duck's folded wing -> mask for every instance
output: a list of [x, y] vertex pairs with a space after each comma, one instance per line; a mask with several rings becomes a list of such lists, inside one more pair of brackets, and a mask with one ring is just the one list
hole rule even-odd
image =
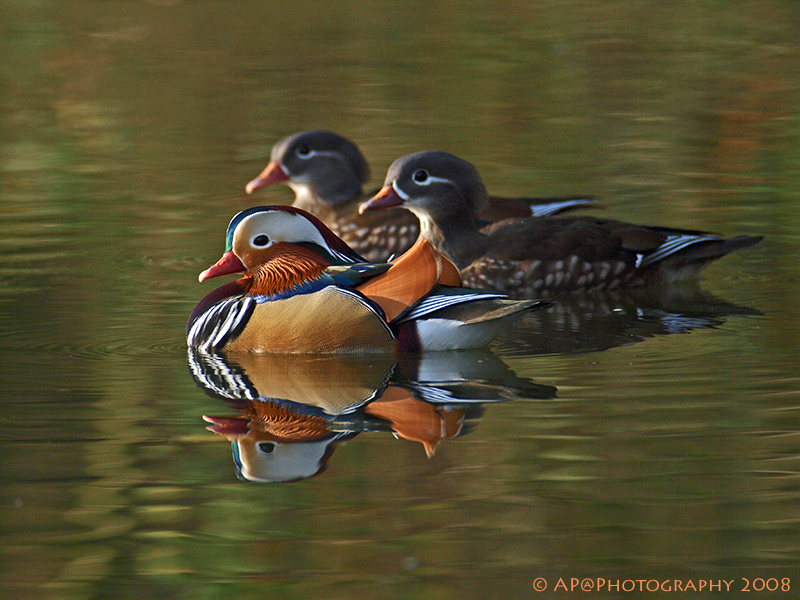
[[503, 294], [491, 291], [437, 286], [429, 295], [411, 307], [390, 324], [397, 336], [401, 349], [414, 351], [468, 349], [484, 347], [505, 328], [527, 311], [545, 307], [550, 303], [537, 300], [520, 301], [510, 300]]
[[536, 300], [524, 301], [509, 300], [506, 294], [490, 290], [441, 286], [436, 286], [428, 295], [410, 307], [391, 322], [393, 325], [425, 318], [446, 318], [455, 319], [467, 323], [491, 320], [520, 312], [548, 306], [549, 302]]
[[665, 241], [655, 250], [637, 257], [637, 267], [642, 268], [664, 260], [671, 257], [679, 255], [688, 262], [705, 262], [724, 255], [733, 251], [751, 246], [764, 238], [760, 236], [739, 236], [728, 239], [712, 234], [674, 233], [668, 234]]
[[479, 216], [482, 221], [494, 222], [510, 218], [521, 218], [550, 216], [594, 203], [599, 199], [594, 196], [575, 196], [544, 198], [511, 198], [490, 196], [488, 200], [488, 206], [480, 210]]

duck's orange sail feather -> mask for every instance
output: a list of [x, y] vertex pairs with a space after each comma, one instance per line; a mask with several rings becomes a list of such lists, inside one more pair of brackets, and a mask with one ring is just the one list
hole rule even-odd
[[420, 238], [409, 250], [393, 262], [393, 266], [385, 273], [368, 281], [357, 288], [363, 294], [380, 305], [389, 321], [395, 318], [409, 306], [425, 295], [437, 284], [456, 286], [461, 284], [460, 275], [455, 265], [442, 255], [427, 241]]

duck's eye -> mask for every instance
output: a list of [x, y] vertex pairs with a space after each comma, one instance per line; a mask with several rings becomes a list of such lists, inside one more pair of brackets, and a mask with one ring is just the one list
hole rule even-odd
[[306, 158], [310, 157], [312, 153], [310, 148], [306, 145], [302, 145], [296, 149], [296, 155], [302, 158]]
[[429, 178], [429, 175], [427, 171], [423, 169], [419, 169], [412, 175], [412, 179], [417, 183], [423, 184], [427, 182]]
[[263, 247], [268, 245], [270, 241], [269, 236], [262, 234], [260, 234], [253, 239], [253, 245], [259, 247]]

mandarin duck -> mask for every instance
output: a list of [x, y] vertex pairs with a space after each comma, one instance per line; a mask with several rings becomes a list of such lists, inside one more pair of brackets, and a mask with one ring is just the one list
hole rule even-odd
[[488, 286], [507, 292], [511, 297], [544, 297], [563, 292], [614, 289], [690, 278], [711, 261], [728, 253], [757, 243], [763, 237], [739, 236], [728, 239], [705, 232], [639, 225], [588, 216], [555, 216], [498, 222], [481, 231], [477, 207], [484, 204], [487, 192], [476, 168], [468, 162], [447, 152], [427, 151], [401, 157], [390, 166], [382, 189], [359, 208], [362, 212], [394, 206], [406, 208], [417, 216], [421, 223], [421, 235], [460, 269], [464, 285], [477, 287]]
[[[358, 205], [367, 198], [362, 187], [369, 178], [369, 167], [358, 147], [351, 141], [333, 132], [316, 130], [294, 134], [281, 140], [272, 148], [270, 163], [261, 174], [247, 184], [245, 191], [249, 194], [262, 187], [281, 182], [287, 183], [297, 194], [292, 205], [307, 211], [318, 217], [349, 245], [370, 261], [379, 261], [402, 254], [416, 241], [419, 233], [419, 222], [408, 213], [358, 215]], [[559, 198], [503, 198], [486, 196], [479, 210], [481, 219], [487, 223], [507, 218], [516, 218], [554, 214], [592, 202], [596, 198], [580, 196]]]
[[225, 274], [244, 273], [243, 277], [211, 292], [194, 309], [187, 326], [188, 346], [208, 350], [290, 353], [332, 353], [398, 350], [405, 351], [463, 349], [485, 346], [503, 329], [524, 313], [547, 305], [537, 301], [512, 301], [500, 292], [462, 288], [457, 268], [422, 238], [411, 249], [392, 263], [369, 263], [329, 230], [318, 218], [298, 208], [283, 206], [267, 206], [248, 209], [237, 214], [228, 225], [225, 254], [212, 266], [199, 275], [200, 281]]

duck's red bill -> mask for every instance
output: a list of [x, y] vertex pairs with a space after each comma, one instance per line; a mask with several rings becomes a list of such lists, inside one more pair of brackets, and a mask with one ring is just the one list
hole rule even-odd
[[228, 251], [213, 265], [201, 273], [198, 278], [201, 283], [207, 279], [224, 275], [243, 272], [247, 270], [241, 261], [232, 251]]

